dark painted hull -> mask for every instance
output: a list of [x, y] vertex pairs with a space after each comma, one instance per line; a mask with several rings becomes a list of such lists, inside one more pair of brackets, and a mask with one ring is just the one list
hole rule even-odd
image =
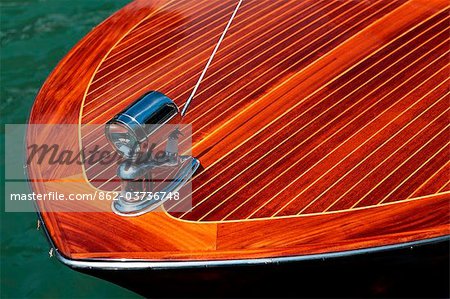
[[136, 292], [146, 297], [253, 297], [352, 297], [359, 298], [363, 297], [449, 298], [449, 241], [442, 241], [430, 244], [344, 257], [295, 262], [273, 265], [245, 266], [233, 266], [176, 270], [123, 270], [119, 271], [79, 270], [81, 272], [107, 280]]

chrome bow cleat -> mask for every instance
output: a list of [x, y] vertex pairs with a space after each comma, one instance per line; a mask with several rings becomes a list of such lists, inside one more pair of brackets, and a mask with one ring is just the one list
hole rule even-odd
[[[121, 189], [120, 193], [112, 204], [112, 210], [117, 214], [123, 216], [138, 216], [155, 209], [167, 200], [167, 195], [177, 192], [186, 184], [198, 168], [200, 164], [199, 160], [191, 156], [185, 155], [179, 155], [179, 138], [182, 134], [177, 127], [168, 129], [163, 127], [178, 114], [178, 108], [175, 103], [161, 93], [154, 91], [146, 94], [119, 114], [106, 124], [105, 133], [112, 146], [124, 159], [118, 168], [117, 174], [121, 181]], [[165, 143], [165, 150], [155, 154], [158, 144]], [[155, 182], [160, 183], [157, 191]]]

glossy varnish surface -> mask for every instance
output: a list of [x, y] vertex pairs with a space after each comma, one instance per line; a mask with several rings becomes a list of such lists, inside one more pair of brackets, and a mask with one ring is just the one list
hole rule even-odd
[[[377, 48], [360, 57], [339, 66], [339, 71], [328, 78], [318, 78], [322, 86], [305, 96], [285, 93], [304, 84], [304, 76], [319, 60], [339, 57], [337, 52], [344, 42], [350, 40], [364, 29], [402, 5], [407, 1], [248, 1], [243, 4], [213, 62], [185, 119], [193, 125], [194, 154], [201, 159], [204, 168], [194, 179], [192, 208], [186, 213], [171, 212], [174, 216], [190, 220], [217, 221], [287, 216], [353, 209], [415, 198], [444, 191], [445, 179], [427, 184], [433, 177], [447, 172], [447, 114], [448, 11], [444, 10], [422, 21], [402, 28]], [[99, 67], [88, 90], [81, 119], [82, 124], [103, 123], [147, 90], [162, 90], [182, 108], [234, 8], [235, 1], [199, 1], [195, 7], [184, 7], [185, 2], [180, 1], [149, 18], [132, 30], [113, 48]], [[95, 184], [101, 189], [118, 190], [114, 166], [106, 170], [89, 166], [87, 176], [94, 179], [99, 171], [112, 180]], [[236, 119], [227, 130], [221, 130], [212, 142], [206, 147], [210, 135], [232, 118]], [[248, 108], [256, 102], [261, 103], [258, 121], [252, 123], [256, 111]], [[166, 205], [167, 211], [178, 210], [187, 202]], [[88, 146], [93, 142], [88, 131], [86, 138]], [[183, 8], [183, 14], [175, 13]]]
[[[54, 239], [65, 254], [77, 258], [95, 257], [164, 258], [234, 258], [296, 255], [354, 249], [423, 239], [448, 234], [449, 217], [448, 170], [448, 10], [446, 1], [244, 1], [200, 86], [184, 121], [193, 125], [193, 154], [200, 159], [203, 168], [193, 179], [193, 208], [187, 213], [172, 212], [174, 205], [165, 205], [165, 211], [130, 219], [121, 218], [110, 213], [62, 213], [44, 214]], [[31, 122], [80, 123], [82, 145], [88, 147], [98, 143], [108, 146], [100, 134], [88, 130], [88, 124], [103, 124], [148, 89], [161, 91], [183, 106], [236, 5], [235, 1], [138, 1], [131, 4], [101, 25], [74, 49], [51, 76], [38, 97], [31, 116]], [[103, 169], [95, 166], [87, 168], [85, 176], [93, 182], [81, 184], [80, 189], [92, 192], [93, 186], [105, 190], [116, 190], [115, 169]], [[40, 169], [36, 165], [31, 172], [54, 171], [61, 177], [82, 177], [82, 169]], [[48, 99], [60, 96], [64, 113], [49, 105]], [[59, 76], [70, 68], [74, 74], [68, 83]], [[111, 179], [106, 182], [94, 180], [99, 170]], [[34, 184], [37, 190], [51, 190], [55, 185]], [[74, 147], [79, 146], [74, 135]]]

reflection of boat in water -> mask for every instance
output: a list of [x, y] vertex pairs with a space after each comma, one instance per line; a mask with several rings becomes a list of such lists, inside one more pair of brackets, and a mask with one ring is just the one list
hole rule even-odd
[[[41, 217], [60, 259], [76, 269], [176, 268], [247, 264], [261, 264], [341, 256], [447, 240], [449, 231], [448, 154], [448, 13], [446, 1], [380, 1], [244, 1], [235, 16], [202, 81], [183, 122], [192, 124], [192, 155], [202, 163], [192, 180], [192, 207], [182, 211], [176, 209], [183, 201], [165, 205], [157, 211], [136, 217], [121, 217], [109, 211], [77, 213], [51, 212], [55, 203], [40, 202]], [[31, 113], [30, 123], [77, 124], [79, 129], [60, 138], [66, 147], [76, 149], [97, 143], [108, 147], [102, 129], [89, 130], [91, 124], [104, 124], [150, 89], [160, 91], [182, 109], [236, 6], [237, 1], [135, 1], [94, 29], [63, 59], [43, 86]], [[33, 191], [45, 193], [51, 191], [93, 193], [97, 190], [120, 190], [115, 168], [96, 165], [92, 167], [30, 164], [29, 178], [77, 179], [74, 191], [59, 182], [32, 182]], [[28, 142], [45, 141], [46, 135], [30, 128]], [[96, 180], [100, 172], [105, 179]]]

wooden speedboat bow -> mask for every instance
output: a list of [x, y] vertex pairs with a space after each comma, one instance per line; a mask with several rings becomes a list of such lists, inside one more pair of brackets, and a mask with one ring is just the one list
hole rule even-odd
[[[29, 124], [72, 124], [78, 129], [57, 139], [66, 148], [76, 150], [96, 144], [111, 148], [102, 129], [88, 129], [95, 125], [101, 127], [148, 92], [155, 91], [169, 99], [183, 115], [181, 123], [192, 124], [192, 156], [199, 161], [199, 167], [192, 167], [192, 206], [182, 212], [176, 207], [184, 202], [165, 203], [150, 212], [127, 218], [112, 212], [110, 202], [97, 211], [76, 212], [59, 211], [57, 202], [38, 202], [39, 214], [59, 259], [75, 268], [106, 269], [138, 269], [269, 263], [331, 257], [412, 246], [448, 239], [450, 215], [448, 147], [449, 122], [448, 103], [449, 8], [446, 0], [302, 1], [250, 1], [136, 0], [103, 22], [78, 43], [58, 65], [45, 83], [35, 101]], [[116, 192], [121, 188], [116, 169], [110, 167], [31, 163], [27, 169], [33, 190], [39, 193], [76, 193]], [[29, 127], [27, 145], [51, 141], [48, 132]], [[189, 109], [183, 110], [189, 98]], [[103, 180], [96, 179], [101, 172]]]

